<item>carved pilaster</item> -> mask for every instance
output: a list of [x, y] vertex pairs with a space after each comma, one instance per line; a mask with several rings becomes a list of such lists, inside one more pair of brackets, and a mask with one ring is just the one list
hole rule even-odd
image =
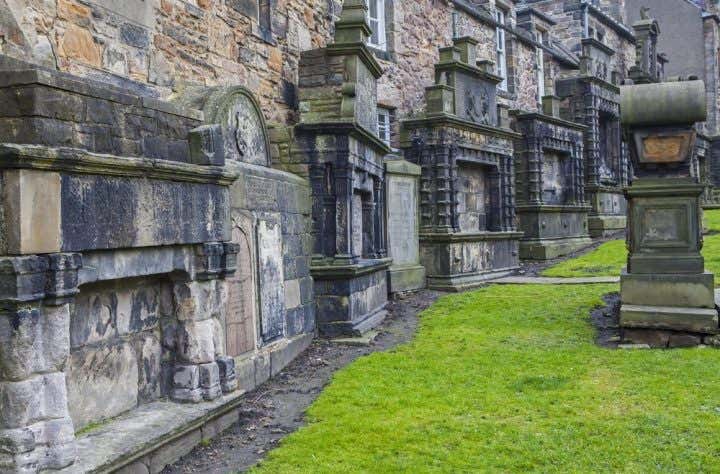
[[69, 466], [75, 459], [74, 427], [68, 412], [65, 369], [70, 349], [70, 307], [73, 297], [77, 292], [77, 272], [81, 265], [80, 254], [51, 254], [0, 258], [0, 392], [7, 403], [0, 413], [0, 471], [19, 472], [59, 469]]

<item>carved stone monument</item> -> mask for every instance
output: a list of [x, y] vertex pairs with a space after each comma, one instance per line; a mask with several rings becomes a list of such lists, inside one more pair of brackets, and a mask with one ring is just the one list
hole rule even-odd
[[420, 246], [421, 262], [426, 269], [428, 287], [455, 291], [478, 285], [490, 278], [508, 274], [519, 267], [518, 242], [521, 235], [515, 228], [515, 197], [513, 163], [513, 141], [521, 136], [508, 128], [508, 124], [500, 124], [496, 102], [496, 86], [503, 80], [491, 72], [490, 64], [482, 61], [483, 69], [477, 67], [476, 40], [467, 37], [454, 39], [454, 46], [440, 49], [440, 61], [435, 68], [435, 85], [426, 89], [426, 111], [423, 117], [403, 121], [401, 139], [406, 159], [421, 166], [420, 204], [421, 208]]
[[545, 113], [526, 113], [518, 112], [514, 114], [514, 129], [523, 135], [515, 141], [515, 163], [517, 211], [520, 229], [525, 233], [520, 243], [520, 256], [524, 259], [543, 260], [565, 255], [591, 244], [588, 232], [587, 215], [590, 207], [586, 205], [583, 175], [583, 133], [587, 127], [561, 119], [552, 113], [558, 110], [556, 97], [545, 97], [544, 102]]
[[420, 264], [419, 247], [419, 177], [421, 173], [421, 167], [400, 159], [385, 159], [386, 177], [386, 201], [387, 209], [386, 213], [388, 244], [388, 256], [394, 260], [388, 271], [388, 283], [390, 293], [400, 293], [420, 289], [425, 286], [425, 268]]
[[616, 83], [617, 72], [611, 69], [611, 57], [616, 53], [606, 45], [592, 38], [582, 39], [581, 72], [576, 76], [561, 79], [556, 82], [556, 93], [562, 100], [562, 119], [587, 126], [584, 133], [584, 175], [586, 200], [592, 206], [588, 218], [589, 233], [593, 237], [598, 237], [625, 229], [627, 207], [622, 190], [628, 183], [631, 178], [626, 149], [622, 142], [620, 122], [619, 89]]
[[664, 346], [680, 332], [686, 338], [690, 332], [700, 344], [702, 335], [717, 333], [719, 329], [714, 294], [714, 275], [704, 270], [704, 260], [701, 254], [702, 241], [700, 201], [704, 188], [690, 172], [691, 160], [696, 138], [695, 123], [706, 118], [705, 88], [701, 80], [627, 86], [622, 87], [622, 119], [638, 179], [625, 192], [629, 202], [628, 265], [621, 277], [621, 299], [620, 322], [626, 340]]
[[315, 295], [319, 330], [327, 336], [356, 335], [372, 328], [384, 318], [387, 299], [387, 271], [391, 261], [386, 256], [384, 158], [391, 150], [377, 137], [377, 80], [383, 72], [365, 43], [370, 33], [365, 2], [361, 0], [348, 0], [343, 6], [342, 14], [336, 25], [335, 41], [325, 48], [303, 52], [300, 63], [300, 105], [301, 123], [295, 127], [295, 153], [309, 168], [312, 191], [314, 248], [311, 269], [315, 284]]

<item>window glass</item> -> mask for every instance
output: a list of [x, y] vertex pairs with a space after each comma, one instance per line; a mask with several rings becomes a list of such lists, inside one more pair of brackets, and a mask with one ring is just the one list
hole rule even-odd
[[[500, 26], [498, 26], [496, 30], [496, 42], [497, 64], [497, 74], [503, 78], [503, 80], [499, 85], [500, 90], [507, 90], [507, 63], [505, 41], [505, 30]], [[506, 15], [504, 11], [498, 9], [496, 12], [496, 19], [499, 25], [504, 25], [506, 21]]]
[[370, 38], [368, 40], [368, 45], [378, 49], [384, 50], [386, 49], [385, 16], [385, 0], [368, 0], [368, 12], [369, 25], [372, 31]]
[[378, 107], [378, 138], [388, 145], [390, 145], [391, 139], [391, 133], [390, 110], [385, 108]]

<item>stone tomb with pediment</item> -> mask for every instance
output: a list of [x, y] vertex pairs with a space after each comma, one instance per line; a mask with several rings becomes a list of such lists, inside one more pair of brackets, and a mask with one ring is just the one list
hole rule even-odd
[[387, 258], [385, 222], [384, 158], [391, 150], [377, 136], [377, 79], [383, 74], [380, 66], [365, 44], [370, 31], [367, 21], [367, 8], [363, 0], [350, 0], [344, 3], [341, 16], [337, 23], [334, 42], [323, 48], [303, 52], [300, 61], [299, 93], [300, 122], [294, 129], [294, 161], [308, 166], [312, 191], [314, 249], [311, 270], [314, 282], [319, 332], [327, 336], [356, 335], [367, 331], [384, 319], [387, 300], [387, 271], [391, 260]]
[[557, 99], [548, 97], [546, 113], [525, 113], [518, 111], [513, 114], [514, 129], [522, 135], [515, 142], [516, 201], [519, 226], [524, 233], [520, 246], [521, 259], [543, 260], [555, 258], [572, 252], [591, 244], [588, 232], [587, 215], [590, 207], [586, 205], [583, 177], [583, 133], [586, 127], [552, 116], [551, 101]]
[[310, 223], [310, 188], [307, 181], [299, 176], [270, 168], [268, 134], [260, 106], [250, 91], [240, 86], [187, 89], [178, 101], [203, 111], [207, 126], [219, 125], [222, 138], [219, 143], [227, 160], [226, 166], [239, 176], [230, 189], [230, 226], [233, 244], [237, 245], [238, 270], [228, 281], [227, 309], [225, 313], [223, 338], [228, 355], [235, 359], [239, 373], [246, 374], [238, 380], [241, 389], [250, 390], [284, 366], [277, 363], [271, 372], [263, 362], [280, 353], [283, 360], [290, 360], [309, 343], [315, 328], [312, 279], [309, 270], [311, 246]]
[[509, 274], [519, 267], [519, 240], [522, 234], [515, 227], [515, 188], [513, 166], [513, 141], [520, 136], [500, 122], [496, 102], [496, 86], [502, 79], [490, 72], [488, 62], [480, 62], [484, 68], [477, 67], [476, 41], [471, 38], [454, 39], [454, 46], [440, 49], [440, 60], [435, 69], [435, 84], [426, 90], [426, 113], [421, 117], [402, 122], [402, 146], [406, 160], [421, 166], [420, 189], [420, 246], [421, 264], [426, 268], [428, 288], [459, 290], [477, 285], [488, 279]]
[[627, 204], [622, 189], [628, 185], [631, 176], [627, 149], [622, 140], [620, 122], [620, 90], [616, 82], [619, 76], [618, 71], [611, 70], [610, 59], [615, 53], [611, 48], [593, 39], [585, 39], [582, 43], [581, 69], [578, 75], [561, 79], [556, 82], [556, 94], [562, 99], [561, 116], [565, 120], [587, 126], [584, 133], [584, 177], [586, 198], [591, 207], [588, 219], [589, 230], [591, 237], [598, 237], [625, 229], [626, 223]]

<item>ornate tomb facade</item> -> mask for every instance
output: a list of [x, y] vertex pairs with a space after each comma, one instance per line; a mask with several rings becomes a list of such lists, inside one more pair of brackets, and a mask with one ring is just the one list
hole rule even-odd
[[221, 133], [220, 148], [227, 159], [226, 168], [239, 176], [230, 189], [230, 204], [229, 223], [231, 240], [238, 250], [238, 270], [227, 282], [227, 301], [222, 333], [227, 355], [234, 358], [238, 372], [246, 375], [238, 380], [240, 389], [250, 390], [283, 368], [284, 364], [265, 365], [271, 359], [290, 361], [310, 343], [315, 329], [315, 310], [313, 298], [313, 285], [309, 267], [311, 248], [310, 187], [307, 180], [293, 174], [270, 168], [268, 131], [257, 100], [249, 90], [240, 86], [187, 88], [175, 101], [203, 112], [206, 125], [217, 124]]
[[559, 79], [556, 83], [556, 94], [564, 101], [561, 108], [563, 119], [586, 126], [584, 138], [584, 162], [585, 194], [591, 208], [588, 218], [589, 232], [592, 237], [599, 237], [614, 232], [625, 229], [627, 206], [622, 189], [629, 183], [630, 171], [627, 149], [622, 142], [620, 120], [618, 72], [613, 70], [611, 58], [615, 53], [610, 47], [593, 38], [582, 39], [582, 49], [580, 74], [573, 77]]
[[477, 66], [476, 40], [467, 37], [454, 39], [454, 46], [440, 49], [440, 60], [435, 69], [435, 85], [426, 89], [426, 113], [421, 117], [402, 122], [402, 146], [407, 160], [421, 166], [420, 203], [421, 207], [420, 240], [421, 261], [427, 272], [427, 283], [430, 288], [458, 290], [474, 286], [490, 278], [510, 273], [519, 267], [518, 242], [521, 235], [515, 227], [515, 198], [513, 164], [513, 140], [520, 136], [508, 128], [508, 124], [499, 124], [496, 100], [496, 86], [502, 79], [489, 71], [493, 64], [482, 62], [483, 70]]
[[549, 95], [544, 99], [545, 113], [513, 113], [514, 129], [522, 135], [515, 142], [515, 164], [517, 212], [520, 230], [525, 233], [520, 243], [520, 255], [522, 259], [545, 260], [568, 254], [590, 244], [587, 221], [589, 208], [586, 204], [583, 174], [583, 140], [584, 126], [560, 119], [557, 115], [558, 107], [554, 106], [558, 99]]
[[365, 44], [370, 33], [365, 2], [358, 0], [344, 3], [342, 14], [336, 25], [335, 41], [325, 48], [307, 51], [302, 54], [300, 65], [300, 122], [294, 129], [296, 161], [308, 164], [312, 191], [313, 238], [314, 242], [311, 272], [314, 279], [319, 331], [327, 336], [364, 333], [384, 319], [387, 299], [387, 269], [390, 264], [386, 251], [384, 169], [384, 158], [391, 150], [377, 136], [377, 80], [383, 72]]

